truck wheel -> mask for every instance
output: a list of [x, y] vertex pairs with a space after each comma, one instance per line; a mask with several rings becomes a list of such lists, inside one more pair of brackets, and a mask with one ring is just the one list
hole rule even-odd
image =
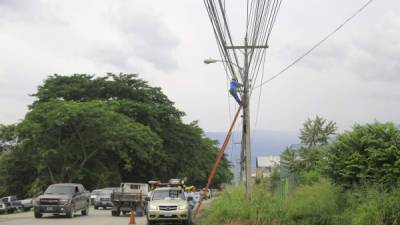
[[118, 210], [114, 211], [114, 210], [111, 211], [113, 217], [114, 216], [120, 216], [120, 211]]
[[82, 216], [87, 216], [89, 212], [89, 207], [88, 205], [86, 209], [81, 211]]
[[34, 217], [37, 218], [42, 218], [42, 213], [36, 212], [34, 212]]

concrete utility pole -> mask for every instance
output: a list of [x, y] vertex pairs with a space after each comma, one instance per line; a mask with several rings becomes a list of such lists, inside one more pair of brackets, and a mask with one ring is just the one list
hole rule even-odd
[[[256, 0], [250, 4], [247, 1], [247, 13], [244, 45], [240, 46], [236, 46], [233, 41], [232, 35], [229, 29], [229, 25], [226, 18], [226, 11], [225, 2], [214, 0], [204, 0], [205, 5], [211, 22], [221, 56], [226, 64], [226, 69], [230, 72], [232, 77], [236, 76], [236, 71], [232, 65], [238, 66], [243, 86], [242, 102], [243, 112], [243, 121], [242, 144], [241, 158], [240, 181], [246, 183], [246, 193], [247, 197], [251, 197], [251, 190], [252, 182], [251, 178], [252, 170], [251, 160], [250, 117], [250, 96], [253, 88], [251, 84], [256, 82], [250, 79], [256, 79], [259, 72], [259, 66], [265, 61], [265, 49], [268, 48], [268, 43], [272, 29], [276, 19], [282, 0], [267, 1], [265, 0]], [[238, 57], [238, 52], [244, 53], [244, 63], [240, 62], [242, 58]], [[206, 63], [211, 61], [207, 59]], [[243, 64], [243, 68], [239, 67]]]
[[250, 90], [249, 69], [249, 55], [252, 50], [259, 48], [268, 48], [268, 46], [249, 46], [248, 43], [247, 37], [246, 35], [244, 46], [226, 46], [227, 49], [244, 49], [244, 62], [243, 75], [242, 79], [243, 83], [243, 93], [242, 97], [243, 115], [242, 139], [241, 152], [240, 178], [240, 182], [244, 182], [246, 187], [246, 195], [249, 199], [251, 196], [252, 183], [251, 176], [252, 172], [251, 155], [250, 122]]
[[244, 61], [244, 67], [243, 94], [242, 99], [243, 103], [243, 119], [242, 142], [242, 150], [244, 153], [244, 157], [246, 176], [246, 181], [245, 179], [246, 187], [246, 194], [247, 198], [251, 198], [251, 175], [252, 171], [251, 158], [251, 152], [250, 129], [250, 100], [249, 91], [250, 87], [249, 76], [248, 52], [248, 48], [247, 35], [245, 38]]

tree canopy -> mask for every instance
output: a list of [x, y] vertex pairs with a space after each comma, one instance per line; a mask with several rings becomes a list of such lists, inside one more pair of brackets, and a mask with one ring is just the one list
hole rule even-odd
[[392, 123], [377, 123], [362, 125], [355, 125], [352, 131], [348, 131], [338, 135], [336, 139], [332, 144], [328, 146], [325, 158], [327, 168], [326, 173], [331, 177], [333, 181], [347, 188], [363, 185], [382, 186], [387, 189], [398, 185], [400, 178], [400, 130]]
[[300, 134], [299, 138], [301, 142], [300, 144], [294, 147], [290, 147], [286, 148], [282, 154], [283, 164], [291, 173], [296, 173], [307, 172], [316, 169], [318, 165], [321, 160], [323, 153], [323, 147], [327, 145], [331, 136], [335, 134], [337, 128], [335, 122], [322, 118], [317, 115], [314, 120], [309, 118], [303, 123], [303, 126], [300, 130]]
[[[196, 122], [185, 124], [182, 120], [184, 113], [175, 108], [172, 102], [162, 92], [160, 88], [153, 87], [133, 74], [109, 74], [104, 77], [82, 74], [77, 74], [70, 76], [55, 75], [49, 77], [32, 96], [36, 97], [24, 119], [18, 124], [0, 127], [0, 151], [4, 152], [0, 157], [0, 190], [0, 194], [12, 193], [22, 195], [31, 195], [53, 182], [80, 182], [90, 189], [98, 187], [117, 185], [122, 181], [133, 181], [146, 182], [151, 179], [185, 178], [187, 183], [203, 185], [217, 153], [216, 142], [206, 138], [203, 131]], [[231, 181], [232, 176], [228, 162], [225, 157], [215, 180], [215, 184]]]
[[336, 123], [332, 121], [328, 121], [325, 119], [317, 115], [313, 120], [309, 118], [304, 122], [303, 127], [300, 131], [300, 139], [302, 144], [304, 145], [308, 148], [316, 147], [327, 144], [330, 136], [335, 134], [336, 130], [337, 130]]

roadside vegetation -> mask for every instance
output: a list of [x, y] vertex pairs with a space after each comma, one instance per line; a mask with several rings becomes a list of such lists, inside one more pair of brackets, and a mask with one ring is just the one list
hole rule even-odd
[[[84, 74], [76, 74], [71, 76], [54, 75], [47, 78], [33, 95], [35, 99], [24, 119], [13, 125], [0, 125], [0, 196], [15, 195], [22, 197], [30, 197], [36, 194], [52, 183], [67, 182], [81, 183], [90, 190], [100, 187], [118, 186], [121, 181], [137, 182], [146, 182], [152, 179], [168, 180], [175, 177], [186, 179], [186, 184], [201, 185], [207, 178], [207, 173], [218, 151], [217, 142], [205, 137], [203, 130], [194, 122], [187, 124], [182, 121], [184, 113], [176, 108], [160, 88], [151, 86], [134, 74], [109, 74], [103, 77]], [[224, 158], [214, 184], [229, 182], [232, 177], [228, 161]]]
[[[376, 123], [361, 125], [355, 125], [352, 130], [337, 134], [335, 122], [329, 122], [322, 118], [318, 117], [313, 120], [307, 120], [301, 130], [301, 144], [295, 147], [287, 148], [282, 155], [283, 162], [280, 168], [275, 168], [271, 177], [265, 180], [257, 180], [251, 200], [245, 199], [245, 191], [243, 187], [239, 186], [232, 187], [223, 192], [204, 212], [200, 221], [200, 225], [368, 225], [393, 225], [400, 224], [400, 130], [392, 123]], [[293, 178], [293, 182], [285, 188], [284, 181]]]

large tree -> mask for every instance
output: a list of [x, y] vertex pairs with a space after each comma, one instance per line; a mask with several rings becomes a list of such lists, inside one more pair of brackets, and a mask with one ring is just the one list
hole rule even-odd
[[[164, 180], [175, 177], [186, 178], [187, 182], [197, 185], [204, 184], [209, 170], [217, 153], [216, 142], [205, 137], [203, 131], [196, 122], [188, 124], [182, 122], [183, 113], [174, 107], [173, 103], [162, 93], [160, 88], [152, 87], [133, 74], [109, 74], [104, 77], [81, 74], [69, 76], [54, 75], [49, 77], [38, 89], [37, 93], [33, 94], [36, 98], [22, 122], [10, 128], [2, 127], [0, 134], [8, 134], [0, 136], [0, 143], [10, 143], [10, 137], [14, 142], [14, 149], [0, 158], [0, 178], [8, 182], [0, 182], [0, 188], [6, 192], [23, 183], [31, 188], [19, 189], [18, 194], [32, 194], [50, 183], [59, 182], [81, 182], [89, 188], [117, 184], [121, 181], [139, 181], [144, 182], [151, 179], [160, 179]], [[228, 161], [224, 159], [215, 183], [229, 182], [232, 177]], [[12, 170], [12, 161], [18, 161], [17, 169]], [[24, 179], [17, 181], [22, 175]]]

